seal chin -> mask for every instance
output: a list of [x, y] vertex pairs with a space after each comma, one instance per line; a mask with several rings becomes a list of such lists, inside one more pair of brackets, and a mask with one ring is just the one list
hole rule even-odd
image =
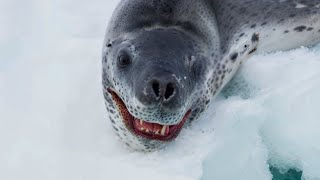
[[183, 126], [189, 117], [191, 113], [191, 109], [190, 111], [189, 109], [180, 122], [180, 123], [173, 125], [165, 125], [154, 123], [150, 123], [138, 118], [134, 117], [128, 110], [125, 104], [121, 99], [115, 92], [110, 89], [108, 89], [108, 91], [111, 95], [113, 100], [116, 105], [119, 112], [122, 117], [123, 120], [126, 127], [129, 131], [137, 136], [147, 138], [145, 139], [153, 140], [166, 141], [170, 141], [176, 138], [179, 134]]

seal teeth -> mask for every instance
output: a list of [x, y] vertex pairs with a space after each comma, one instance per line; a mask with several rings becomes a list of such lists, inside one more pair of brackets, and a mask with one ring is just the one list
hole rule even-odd
[[161, 135], [165, 136], [163, 135], [165, 135], [167, 126], [165, 125], [164, 125], [161, 130]]
[[143, 125], [143, 120], [140, 120], [140, 125]]

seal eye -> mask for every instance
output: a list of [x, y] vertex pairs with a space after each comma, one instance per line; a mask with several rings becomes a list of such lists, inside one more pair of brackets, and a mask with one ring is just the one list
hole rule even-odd
[[131, 57], [125, 52], [121, 52], [119, 56], [118, 57], [118, 63], [119, 67], [125, 67], [131, 64]]

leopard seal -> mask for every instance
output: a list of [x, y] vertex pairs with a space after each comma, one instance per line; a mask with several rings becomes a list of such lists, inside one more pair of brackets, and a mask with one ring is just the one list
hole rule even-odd
[[106, 107], [115, 132], [126, 145], [136, 150], [151, 151], [160, 148], [177, 137], [182, 128], [191, 124], [199, 119], [210, 103], [230, 80], [249, 56], [255, 53], [268, 52], [278, 50], [286, 50], [303, 46], [309, 46], [320, 42], [320, 0], [186, 0], [122, 0], [117, 7], [109, 23], [105, 37], [102, 56], [102, 69], [103, 89]]

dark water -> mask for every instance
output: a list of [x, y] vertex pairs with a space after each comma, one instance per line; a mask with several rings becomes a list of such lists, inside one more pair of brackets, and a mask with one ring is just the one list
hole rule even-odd
[[302, 171], [298, 171], [293, 169], [290, 169], [287, 173], [283, 174], [281, 174], [279, 170], [276, 168], [272, 166], [270, 166], [270, 170], [273, 176], [273, 180], [301, 180], [302, 175]]

